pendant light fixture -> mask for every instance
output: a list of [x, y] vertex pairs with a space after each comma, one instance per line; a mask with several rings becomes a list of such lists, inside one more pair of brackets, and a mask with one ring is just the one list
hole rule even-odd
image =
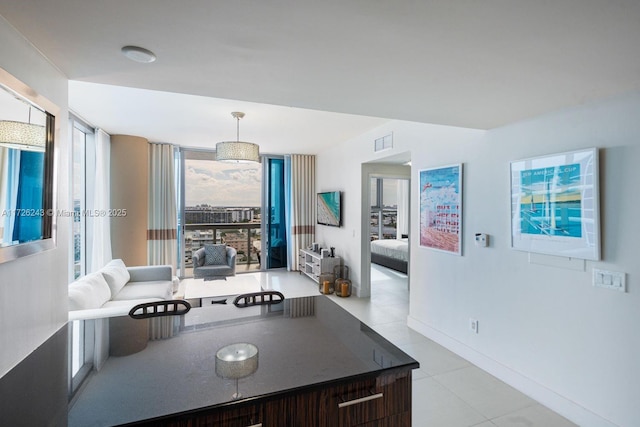
[[256, 144], [248, 142], [243, 142], [239, 140], [239, 120], [246, 115], [242, 112], [232, 112], [231, 114], [237, 121], [237, 140], [220, 142], [216, 144], [216, 159], [219, 161], [234, 162], [239, 163], [258, 162], [260, 161], [259, 150], [259, 146]]
[[216, 352], [215, 369], [217, 376], [226, 379], [235, 379], [236, 383], [236, 391], [232, 396], [233, 400], [243, 398], [238, 388], [238, 383], [239, 379], [249, 376], [256, 372], [258, 368], [258, 349], [255, 345], [248, 343], [236, 343], [225, 346]]
[[29, 115], [27, 123], [23, 122], [4, 120], [0, 121], [0, 146], [22, 150], [45, 152], [46, 134], [45, 126], [31, 124], [31, 106], [29, 106]]

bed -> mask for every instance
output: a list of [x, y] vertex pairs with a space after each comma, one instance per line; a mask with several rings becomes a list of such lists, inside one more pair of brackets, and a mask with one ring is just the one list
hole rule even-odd
[[371, 241], [371, 262], [407, 274], [408, 268], [408, 241], [407, 237], [402, 239], [393, 239], [377, 240]]

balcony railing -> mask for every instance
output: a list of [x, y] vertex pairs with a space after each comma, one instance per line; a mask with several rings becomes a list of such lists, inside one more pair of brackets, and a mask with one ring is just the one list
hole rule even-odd
[[[235, 248], [238, 252], [236, 259], [236, 268], [245, 266], [244, 270], [251, 270], [255, 271], [260, 269], [260, 244], [253, 245], [255, 241], [260, 241], [261, 235], [260, 236], [261, 223], [202, 223], [200, 224], [188, 224], [184, 225], [184, 240], [185, 244], [184, 253], [184, 268], [191, 270], [193, 266], [192, 261], [192, 254], [206, 243], [223, 243]], [[237, 236], [228, 236], [233, 233]], [[238, 239], [230, 237], [240, 237]]]

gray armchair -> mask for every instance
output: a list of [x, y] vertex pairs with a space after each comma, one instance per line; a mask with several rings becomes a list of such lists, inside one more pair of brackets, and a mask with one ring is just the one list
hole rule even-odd
[[229, 246], [226, 246], [226, 264], [206, 264], [205, 248], [204, 247], [197, 250], [192, 257], [194, 278], [203, 278], [235, 276], [236, 258], [237, 253], [235, 249]]

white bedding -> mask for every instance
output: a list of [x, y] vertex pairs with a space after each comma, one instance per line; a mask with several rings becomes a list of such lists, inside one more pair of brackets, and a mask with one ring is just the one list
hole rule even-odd
[[404, 261], [408, 261], [408, 239], [404, 238], [405, 239], [394, 239], [376, 240], [371, 242], [371, 252]]

